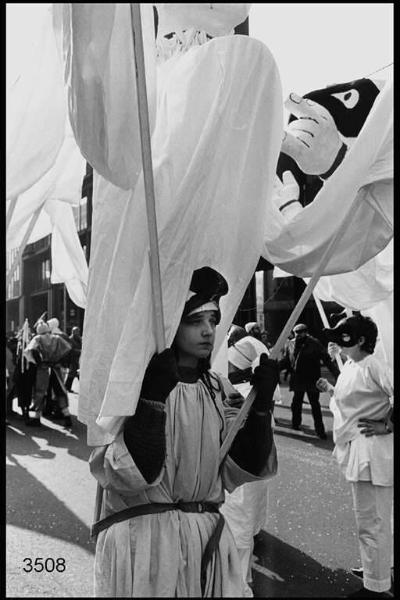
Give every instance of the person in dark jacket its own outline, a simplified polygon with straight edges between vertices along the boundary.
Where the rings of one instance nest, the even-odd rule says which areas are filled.
[[[326,436],[319,399],[320,394],[316,386],[316,381],[321,377],[321,362],[323,362],[336,379],[339,374],[339,370],[320,341],[308,334],[308,330],[305,324],[299,323],[293,328],[294,338],[288,341],[285,353],[279,364],[280,369],[289,369],[289,389],[294,392],[291,405],[292,415],[292,429],[300,430],[302,418],[302,406],[305,393],[307,394],[311,407],[315,430],[319,438],[326,440]]]
[[[76,376],[79,380],[79,372],[80,358],[82,347],[82,340],[79,327],[75,326],[72,328],[72,332],[68,339],[71,346],[69,369],[67,377],[65,381],[65,385],[68,392],[72,392],[72,385]]]

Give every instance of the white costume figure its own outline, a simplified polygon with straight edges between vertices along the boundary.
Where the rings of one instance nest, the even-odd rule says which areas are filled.
[[[222,300],[222,319],[215,345],[215,354],[219,349],[259,259],[263,243],[266,199],[271,196],[276,165],[283,134],[282,95],[277,65],[267,47],[257,40],[245,35],[229,35],[234,27],[245,20],[249,7],[241,5],[190,5],[190,17],[198,16],[201,21],[180,25],[181,14],[188,13],[186,4],[165,5],[159,11],[159,24],[155,123],[151,139],[165,330],[167,346],[173,340],[192,271],[202,264],[209,264],[224,273],[231,286],[231,294]],[[151,277],[148,256],[149,245],[143,176],[139,173],[134,189],[120,189],[94,168],[92,238],[88,294],[83,340],[78,418],[88,426],[89,445],[99,445],[114,438],[123,417],[134,412],[146,364],[155,350],[154,320],[151,302]],[[101,18],[114,5],[75,5],[73,17],[84,6]],[[124,28],[127,21],[118,13],[125,12],[129,20],[129,5],[116,4],[114,26]],[[118,61],[114,60],[98,71],[116,75]],[[96,80],[87,81],[82,75],[81,84],[94,86],[86,96],[97,95]],[[101,112],[103,94],[94,106]],[[85,52],[81,61],[90,60],[91,52]],[[175,49],[171,56],[168,49],[172,39]],[[130,170],[119,161],[118,168]],[[216,18],[219,31],[214,30]],[[113,86],[108,92],[117,93]]]
[[[265,524],[267,518],[268,502],[268,481],[264,480],[257,482],[247,483],[238,487],[230,493],[226,494],[225,501],[221,509],[232,531],[239,553],[242,573],[245,583],[245,591],[246,597],[254,597],[250,585],[252,581],[252,573],[251,569],[254,545],[254,538]],[[258,364],[260,355],[264,353],[268,355],[270,350],[260,341],[251,335],[244,337],[228,348],[228,361],[229,377],[232,382],[236,380],[234,387],[244,398],[249,394],[251,386],[249,381],[254,367]],[[274,401],[280,398],[279,384],[275,390]]]
[[[390,205],[393,201],[393,146],[392,113],[390,99],[390,80],[386,82],[365,78],[346,83],[338,84],[310,92],[302,98],[292,93],[284,105],[292,114],[287,129],[281,151],[291,156],[304,174],[318,175],[323,181],[339,175],[341,162],[357,160],[357,156],[363,156],[368,146],[368,129],[378,115],[377,110],[383,107],[378,104],[385,99],[389,101],[379,115],[379,131],[385,132],[381,145],[373,135],[370,139],[377,153],[359,188],[369,191],[376,200],[376,206],[387,207],[379,212],[388,211],[386,222],[390,222]],[[360,311],[372,317],[378,326],[380,339],[375,354],[379,353],[388,365],[393,369],[393,240],[381,252],[354,270],[321,277],[313,293],[323,301],[334,301],[349,309]],[[286,223],[294,229],[299,229],[300,223],[307,211],[299,202],[299,187],[291,172],[286,170],[282,177],[282,184],[277,176],[275,184],[275,202]],[[335,197],[325,196],[326,209],[330,210],[335,204]],[[371,237],[379,232],[379,221],[372,222]],[[321,190],[308,208],[312,213],[314,203],[323,192]],[[356,226],[358,220],[354,217],[354,222],[349,224],[349,229]],[[354,164],[348,175],[359,170]],[[368,201],[360,207],[368,211]],[[354,238],[361,242],[362,237],[355,233]],[[357,147],[361,137],[366,140]],[[351,155],[353,146],[357,152]],[[284,154],[280,159],[287,162]]]
[[[360,315],[344,318],[332,329],[324,329],[330,343],[330,352],[341,349],[348,357],[334,387],[324,379],[318,380],[317,387],[322,391],[328,391],[331,396],[330,407],[334,417],[333,435],[335,444],[334,455],[344,476],[351,484],[363,572],[363,588],[347,597],[384,596],[391,586],[392,542],[391,522],[393,495],[393,425],[392,419],[393,399],[393,387],[388,370],[373,354],[377,336],[377,327],[369,317]]]

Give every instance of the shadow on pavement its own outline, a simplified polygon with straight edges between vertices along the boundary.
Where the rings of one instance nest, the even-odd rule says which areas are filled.
[[[43,485],[22,466],[15,457],[15,453],[8,448],[7,460],[14,464],[7,464],[6,477],[6,521],[8,525],[12,525],[56,538],[80,546],[89,552],[94,553],[95,543],[90,539],[88,526],[84,523],[61,501],[47,488]],[[32,456],[35,452],[34,442],[27,440],[25,447]],[[43,450],[37,457],[48,459],[54,457],[43,455]]]
[[[253,584],[254,597],[272,598],[343,598],[360,588],[360,581],[350,573],[342,569],[332,570],[324,566],[300,550],[263,531],[256,535],[254,553],[257,557],[262,557],[253,569]]]
[[[291,420],[283,418],[279,416],[276,420],[276,424],[274,430],[274,435],[282,436],[298,440],[298,441],[310,443],[317,447],[326,449],[333,452],[334,447],[334,443],[330,432],[327,433],[327,439],[323,440],[317,437],[313,428],[302,425],[300,431],[292,430],[291,427]]]
[[[62,428],[63,421],[46,419],[42,419],[42,425],[39,427],[27,427],[21,417],[12,418],[7,429],[7,452],[11,453],[15,455],[31,454],[39,447],[31,438],[31,436],[46,440],[49,446],[66,449],[70,455],[86,462],[88,459],[92,449],[86,445],[86,426],[78,421],[76,417],[72,416],[73,427],[71,432]],[[41,450],[41,458],[54,458],[55,454],[49,451],[48,455],[44,455],[45,451]]]

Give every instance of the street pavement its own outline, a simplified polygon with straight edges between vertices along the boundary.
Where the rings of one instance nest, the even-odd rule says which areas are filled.
[[[12,418],[6,428],[6,451],[7,473],[6,506],[6,597],[93,597],[92,577],[95,546],[88,533],[93,517],[96,483],[90,475],[87,460],[91,450],[86,445],[85,427],[74,416],[72,432],[64,429],[61,421],[44,419],[42,428],[27,428],[21,419]],[[270,481],[268,515],[264,528],[256,538],[253,567],[254,597],[285,598],[320,598],[343,597],[360,587],[361,582],[349,572],[350,567],[359,566],[359,555],[349,486],[342,478],[332,457],[332,418],[328,408],[328,395],[320,394],[328,440],[321,440],[314,434],[310,407],[306,402],[303,411],[303,431],[293,431],[290,427],[290,394],[285,383],[282,387],[283,404],[275,407],[276,426],[275,433],[279,465],[278,475]],[[77,394],[70,394],[70,407],[73,415],[77,414]]]

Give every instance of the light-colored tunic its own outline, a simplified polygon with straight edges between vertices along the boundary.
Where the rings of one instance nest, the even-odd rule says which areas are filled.
[[[347,480],[351,481],[370,480],[374,485],[393,486],[393,434],[367,437],[360,433],[358,426],[359,419],[370,419],[379,420],[385,418],[390,410],[393,393],[393,389],[387,368],[373,355],[369,355],[357,363],[351,359],[347,360],[337,380],[330,404],[330,408],[334,416],[333,438],[336,444],[333,454],[337,460]]]
[[[153,502],[202,501],[223,503],[225,489],[230,491],[247,481],[263,480],[263,474],[258,477],[242,470],[228,455],[219,469],[218,455],[220,447],[239,409],[223,406],[221,392],[216,391],[216,399],[212,399],[205,385],[200,380],[195,383],[179,383],[166,401],[166,461],[158,478],[151,484],[147,483],[136,466],[124,442],[122,432],[111,445],[95,448],[90,459],[91,472],[105,489],[102,517],[132,506]],[[201,558],[206,544],[220,516],[215,513],[184,513],[180,511],[172,511],[161,514],[146,515],[115,524],[98,535],[95,564],[95,596],[108,597],[201,597],[200,572]],[[244,587],[237,550],[229,526],[225,524],[217,551],[208,566],[205,597],[244,597]],[[224,389],[233,388],[228,381],[224,381]]]

